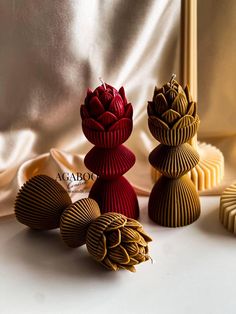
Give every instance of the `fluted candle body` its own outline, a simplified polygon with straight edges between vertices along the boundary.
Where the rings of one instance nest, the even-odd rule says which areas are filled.
[[[148,102],[148,122],[149,128],[152,134],[161,144],[154,149],[149,156],[149,161],[153,167],[163,174],[156,183],[151,191],[148,208],[149,215],[152,220],[164,226],[171,227],[183,226],[191,223],[199,217],[200,213],[200,204],[198,195],[192,182],[185,174],[198,164],[199,160],[199,155],[187,142],[196,134],[199,124],[199,118],[197,114],[197,105],[191,98],[188,87],[182,88],[173,78],[161,88],[155,88],[152,101]]]
[[[137,218],[139,215],[139,209],[137,197],[131,185],[122,175],[128,171],[135,164],[135,156],[129,149],[122,145],[128,138],[132,131],[133,124],[132,120],[133,110],[132,106],[126,99],[124,88],[122,86],[118,91],[113,87],[104,83],[93,91],[89,89],[83,105],[81,105],[81,114],[83,131],[88,140],[95,145],[88,153],[85,157],[85,164],[87,168],[98,175],[98,178],[94,184],[90,192],[89,197],[97,201],[100,207],[102,213],[107,212],[117,212],[125,215],[131,218]]]

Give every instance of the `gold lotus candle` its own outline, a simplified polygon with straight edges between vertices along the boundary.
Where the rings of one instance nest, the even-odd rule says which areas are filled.
[[[193,222],[200,216],[200,204],[198,195],[194,186],[190,179],[185,174],[199,163],[199,155],[188,142],[197,132],[199,121],[196,102],[192,101],[187,85],[184,90],[179,83],[175,80],[175,75],[172,75],[171,80],[159,88],[155,88],[153,98],[148,104],[148,124],[153,137],[161,143],[149,154],[149,161],[159,172],[163,174],[154,186],[151,192],[148,207],[149,217],[158,224],[169,227],[175,227],[184,226]]]

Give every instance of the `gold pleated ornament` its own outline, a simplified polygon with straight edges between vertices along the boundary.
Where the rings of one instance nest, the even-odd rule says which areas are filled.
[[[44,230],[51,229],[59,227],[60,219],[62,212],[71,204],[71,200],[67,192],[57,181],[50,177],[46,175],[38,175],[33,177],[22,186],[17,195],[15,203],[15,214],[18,221],[23,224],[33,229],[39,229]]]

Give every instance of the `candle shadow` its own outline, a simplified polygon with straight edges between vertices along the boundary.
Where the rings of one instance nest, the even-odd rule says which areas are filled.
[[[10,238],[6,244],[6,251],[4,255],[8,261],[11,260],[18,265],[23,264],[23,267],[27,267],[28,270],[39,275],[45,272],[61,277],[64,276],[69,277],[73,280],[81,280],[104,279],[107,281],[112,281],[118,278],[114,272],[108,271],[100,264],[91,258],[85,246],[74,249],[69,248],[63,243],[58,230],[48,231],[36,231],[28,229],[24,229]]]
[[[206,214],[202,217],[200,216],[199,220],[196,222],[196,226],[202,231],[206,233],[214,236],[218,235],[219,236],[230,238],[232,238],[233,241],[235,241],[235,236],[226,229],[224,227],[221,223],[219,219],[219,211],[218,207],[216,207],[210,212]]]

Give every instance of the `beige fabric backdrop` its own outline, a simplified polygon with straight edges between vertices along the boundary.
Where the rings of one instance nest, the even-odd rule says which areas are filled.
[[[198,0],[198,92],[199,114],[201,118],[201,126],[199,132],[200,139],[204,140],[220,148],[225,157],[225,177],[222,186],[224,187],[236,180],[236,94],[235,83],[236,61],[235,55],[236,47],[236,38],[235,34],[236,26],[236,0],[223,1],[219,0]]]
[[[134,132],[126,144],[134,151],[137,157],[137,163],[127,175],[131,182],[141,191],[150,189],[152,185],[149,165],[147,161],[148,154],[155,144],[147,128],[146,101],[151,98],[154,84],[163,84],[173,72],[179,75],[179,44],[180,0],[167,0],[163,1],[151,0],[55,0],[51,1],[43,0],[0,0],[0,153],[0,215],[12,213],[14,199],[19,185],[24,179],[25,170],[29,176],[41,171],[54,175],[59,171],[69,170],[84,171],[82,159],[91,146],[82,135],[79,106],[83,101],[87,86],[94,88],[99,84],[98,76],[102,76],[104,80],[118,88],[123,84],[134,107]],[[234,53],[236,46],[234,38],[236,1],[232,0],[227,1],[199,0],[199,111],[202,121],[199,135],[222,149],[226,156],[226,165],[230,172],[229,182],[235,177],[236,155],[236,129],[235,122],[236,110],[234,102]],[[23,162],[42,154],[35,164]],[[58,148],[49,154],[51,147]],[[17,178],[17,171],[21,165],[20,171]]]

